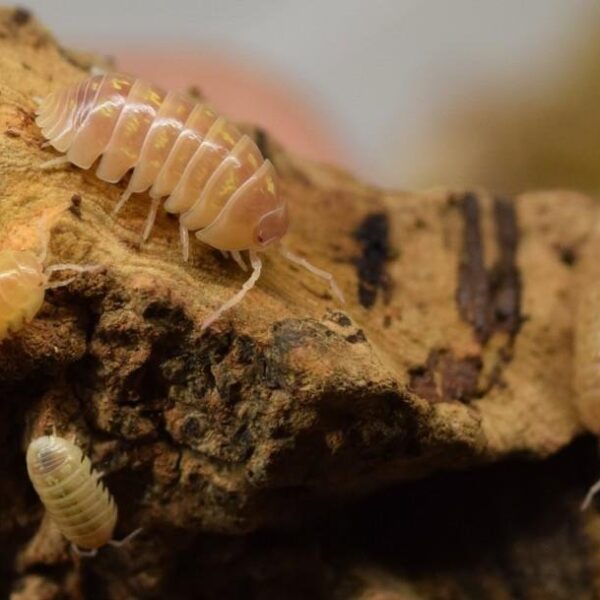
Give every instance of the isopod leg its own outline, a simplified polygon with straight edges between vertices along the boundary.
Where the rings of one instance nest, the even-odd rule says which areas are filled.
[[[141,527],[136,529],[121,540],[111,540],[107,543],[111,545],[111,546],[119,548],[127,544],[144,530]]]
[[[121,196],[119,200],[114,208],[111,213],[111,215],[114,219],[118,214],[130,197],[132,193],[129,189],[126,189]]]
[[[247,266],[244,261],[242,256],[239,251],[235,250],[231,252],[232,257],[241,269],[245,272],[247,271]]]
[[[60,281],[52,283],[48,283],[45,287],[45,289],[54,289],[67,286],[74,281],[75,281],[76,277],[76,275],[65,280]]]
[[[66,165],[67,165],[71,162],[64,156],[63,156],[47,161],[41,164],[39,168],[42,170],[47,170]]]
[[[96,556],[98,551],[97,549],[87,550],[80,549],[76,544],[72,543],[71,544],[71,548],[73,552],[77,555],[81,557],[94,557]]]
[[[150,208],[144,229],[142,236],[142,241],[146,242],[149,237],[155,222],[159,205],[160,203],[160,198],[152,198]]]
[[[182,255],[184,262],[188,262],[189,258],[189,249],[190,245],[189,240],[189,232],[185,226],[180,223],[179,227],[182,252]]]
[[[594,497],[600,490],[600,480],[593,485],[592,485],[587,494],[581,505],[581,511],[586,510],[590,505]]]
[[[317,276],[328,281],[332,293],[341,303],[345,303],[345,299],[341,290],[338,286],[332,274],[317,267],[316,267],[303,258],[298,256],[282,245],[279,248],[280,253],[287,259],[296,264],[297,264]]]
[[[239,291],[231,298],[210,315],[202,322],[201,329],[205,329],[210,326],[213,322],[219,318],[221,314],[238,304],[244,297],[249,290],[253,287],[260,276],[262,268],[262,262],[258,254],[253,251],[250,251],[250,260],[253,270],[250,276]]]

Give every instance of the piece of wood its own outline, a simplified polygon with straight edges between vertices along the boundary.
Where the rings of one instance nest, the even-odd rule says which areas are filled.
[[[263,151],[279,169],[292,220],[287,246],[335,275],[348,300],[338,306],[321,282],[277,256],[268,257],[259,284],[242,303],[203,333],[200,321],[241,286],[245,276],[233,262],[194,242],[190,264],[181,261],[176,222],[161,211],[150,241],[140,248],[139,238],[150,200],[144,195],[134,197],[115,221],[109,215],[126,183],[110,185],[75,167],[43,172],[38,166],[56,155],[44,142],[33,120],[34,99],[86,76],[91,62],[64,51],[27,12],[0,10],[0,246],[17,248],[36,247],[38,220],[45,215],[53,223],[50,261],[103,265],[102,271],[83,275],[66,288],[49,291],[42,311],[32,323],[0,345],[0,425],[6,467],[0,499],[0,538],[7,540],[0,567],[8,590],[19,577],[34,590],[43,585],[34,569],[44,564],[50,586],[68,573],[70,589],[85,589],[82,566],[72,565],[59,540],[49,549],[44,528],[25,550],[43,515],[27,484],[23,455],[30,438],[55,428],[62,436],[74,432],[101,471],[120,508],[119,536],[141,525],[147,532],[133,543],[129,567],[147,577],[146,593],[155,593],[199,532],[239,533],[297,523],[316,509],[443,469],[464,469],[518,454],[541,459],[563,448],[584,430],[573,400],[572,369],[573,322],[579,282],[586,279],[579,266],[598,213],[593,200],[572,192],[537,192],[513,198],[495,197],[483,191],[390,192],[366,185],[339,170],[310,163],[286,153],[264,133],[257,136]],[[111,567],[99,562],[90,581],[109,582]],[[106,597],[129,597],[126,581]]]

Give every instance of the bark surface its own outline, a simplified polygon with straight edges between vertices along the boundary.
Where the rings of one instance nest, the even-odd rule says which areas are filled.
[[[54,157],[34,123],[34,98],[86,77],[94,59],[66,51],[23,9],[0,9],[0,249],[39,248],[39,222],[52,226],[49,261],[103,265],[100,271],[80,276],[67,287],[48,291],[38,318],[0,344],[0,424],[3,483],[0,501],[0,595],[16,598],[315,598],[592,598],[598,593],[596,543],[600,535],[594,512],[580,517],[577,504],[596,473],[593,442],[580,442],[547,460],[585,431],[573,401],[572,372],[573,320],[584,253],[598,212],[593,200],[572,192],[542,192],[499,198],[481,190],[410,193],[385,191],[358,182],[345,172],[292,157],[262,132],[253,132],[263,151],[279,170],[293,225],[285,244],[315,264],[334,273],[348,300],[338,306],[322,282],[275,255],[267,257],[262,279],[246,300],[202,333],[201,320],[239,288],[246,275],[211,249],[193,242],[191,262],[182,262],[176,221],[161,211],[149,243],[138,244],[150,200],[136,195],[116,221],[109,215],[127,182],[111,185],[76,167],[43,172],[38,165]],[[119,506],[118,538],[141,525],[145,532],[124,549],[104,548],[95,560],[74,557],[49,522],[27,479],[24,457],[29,440],[55,428],[63,437],[73,433],[104,477]]]

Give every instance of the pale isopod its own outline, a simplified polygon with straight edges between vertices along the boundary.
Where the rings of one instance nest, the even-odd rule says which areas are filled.
[[[28,474],[32,484],[53,521],[64,536],[78,548],[95,550],[106,544],[120,545],[124,542],[117,542],[112,539],[118,516],[118,511],[112,496],[100,480],[100,475],[93,468],[89,459],[77,445],[63,438],[54,435],[38,437],[29,444],[26,458]],[[136,530],[124,540],[128,540],[140,530]]]
[[[78,272],[96,270],[97,266],[85,266],[73,264],[56,264],[45,268],[44,263],[46,258],[48,242],[48,232],[42,227],[43,246],[41,253],[37,254],[29,250],[20,251],[7,249],[0,250],[0,341],[6,337],[22,328],[25,324],[33,319],[42,306],[46,290],[66,285],[71,282],[72,278],[65,281],[49,283],[51,273],[64,270],[72,270]]]
[[[212,247],[228,254],[245,270],[246,266],[239,252],[248,250],[253,272],[239,292],[203,321],[203,327],[207,327],[225,311],[239,302],[259,278],[262,264],[259,252],[276,245],[282,255],[328,281],[333,294],[343,302],[342,295],[331,274],[317,268],[278,243],[288,230],[288,207],[279,190],[276,171],[270,161],[264,159],[254,142],[206,104],[198,104],[178,92],[166,92],[158,87],[128,75],[114,73],[93,76],[81,82],[49,95],[39,103],[36,122],[51,145],[65,156],[44,163],[43,168],[69,163],[88,170],[101,156],[96,172],[97,177],[108,182],[117,182],[132,169],[128,185],[113,212],[117,213],[132,194],[149,191],[151,203],[143,235],[145,241],[151,232],[161,198],[167,197],[163,208],[179,216],[181,242],[185,261],[189,253],[188,231],[194,231],[198,239]]]

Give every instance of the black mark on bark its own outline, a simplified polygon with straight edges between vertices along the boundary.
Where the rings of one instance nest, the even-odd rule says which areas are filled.
[[[355,262],[359,280],[358,289],[358,295],[361,305],[366,308],[370,308],[374,305],[380,290],[384,293],[384,301],[389,301],[389,295],[392,287],[391,280],[386,270],[386,264],[391,256],[389,237],[389,219],[385,213],[370,213],[362,222],[354,233],[354,237],[362,245],[362,252]]]

